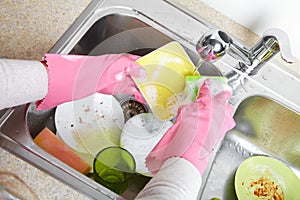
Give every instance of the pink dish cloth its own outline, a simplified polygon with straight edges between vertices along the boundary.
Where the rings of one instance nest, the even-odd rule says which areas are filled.
[[[180,157],[185,159],[192,163],[199,171],[202,175],[207,165],[212,151],[219,140],[223,137],[226,132],[235,126],[235,122],[233,118],[233,107],[228,104],[228,101],[231,96],[231,91],[225,88],[216,93],[212,86],[215,80],[211,79],[205,79],[199,89],[199,94],[195,102],[180,106],[178,110],[177,118],[174,124],[167,132],[146,158],[146,165],[152,174],[156,174],[166,160],[173,157]]]
[[[110,54],[99,56],[66,55],[57,54],[46,54],[42,60],[48,67],[48,92],[44,99],[37,103],[37,110],[46,110],[57,106],[65,102],[76,100],[86,97],[96,92],[113,95],[114,94],[129,94],[134,96],[136,100],[144,103],[145,101],[142,95],[136,87],[135,83],[131,78],[132,72],[137,73],[138,70],[143,68],[134,61],[140,57],[138,56],[127,54]]]

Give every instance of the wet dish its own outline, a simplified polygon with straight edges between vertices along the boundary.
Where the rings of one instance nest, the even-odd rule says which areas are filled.
[[[118,101],[113,96],[96,93],[95,94],[76,101],[65,103],[57,107],[55,115],[55,123],[57,130],[57,134],[65,143],[76,151],[80,153],[88,154],[94,156],[102,149],[106,147],[119,145],[121,131],[124,125],[124,118],[123,111]]]
[[[129,151],[133,156],[136,162],[136,171],[146,176],[152,176],[145,164],[146,158],[147,156],[162,137],[173,124],[171,121],[161,121],[152,113],[142,113],[131,118],[127,121],[122,132],[121,137],[120,143],[122,147]]]
[[[300,181],[290,168],[283,163],[276,159],[264,156],[255,156],[249,158],[242,163],[239,167],[236,172],[235,179],[235,188],[238,199],[243,200],[251,200],[255,199],[264,200],[283,200],[298,199],[299,195],[300,185]]]

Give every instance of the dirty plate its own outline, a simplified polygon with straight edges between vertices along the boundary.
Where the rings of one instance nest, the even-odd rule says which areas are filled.
[[[57,135],[69,146],[77,152],[82,153],[89,154],[94,157],[100,150],[106,147],[111,146],[119,145],[121,131],[124,125],[124,115],[121,107],[118,101],[113,96],[96,93],[92,95],[76,101],[65,103],[57,107],[55,115],[55,123],[57,130]]]
[[[238,199],[243,200],[264,199],[276,199],[280,200],[299,199],[300,181],[290,168],[283,163],[278,160],[269,157],[263,156],[254,156],[244,161],[239,167],[236,172],[235,179],[235,188]]]
[[[174,41],[169,43],[154,51],[138,59],[136,62],[144,68],[146,72],[146,76],[138,77],[132,77],[154,114],[161,120],[169,120],[176,116],[178,108],[184,100],[186,96],[185,85],[186,87],[185,78],[186,76],[199,75],[198,71],[195,72],[195,67],[187,54],[183,48],[179,43]]]
[[[129,151],[133,156],[136,162],[136,170],[137,172],[147,176],[151,176],[151,174],[145,165],[146,158],[147,156],[158,142],[159,142],[162,137],[173,124],[169,121],[160,121],[154,114],[150,113],[144,113],[135,116],[129,119],[126,123],[124,127],[121,135],[121,139],[120,143],[122,147]]]

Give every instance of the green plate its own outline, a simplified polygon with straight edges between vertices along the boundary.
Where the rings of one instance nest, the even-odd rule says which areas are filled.
[[[300,189],[300,181],[290,168],[283,163],[275,159],[269,157],[263,156],[255,156],[250,158],[249,158],[242,163],[237,170],[235,176],[235,188],[237,196],[239,200],[268,199],[280,199],[288,200],[299,199]],[[275,196],[278,198],[271,198]]]

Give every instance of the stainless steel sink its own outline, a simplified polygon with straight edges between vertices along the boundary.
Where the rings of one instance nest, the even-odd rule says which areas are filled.
[[[236,198],[233,185],[234,173],[240,163],[248,157],[259,154],[263,154],[281,159],[295,171],[299,177],[300,163],[300,98],[295,95],[300,90],[299,77],[286,69],[278,63],[272,62],[267,64],[255,76],[251,77],[246,76],[244,82],[234,81],[238,86],[234,92],[231,102],[235,109],[236,127],[227,133],[225,137],[218,145],[214,151],[207,169],[203,175],[203,184],[199,194],[199,199],[209,199],[215,197],[232,200]],[[142,56],[173,40],[180,42],[192,60],[196,64],[199,58],[195,49],[195,44],[204,32],[213,26],[197,16],[191,15],[178,6],[166,1],[106,0],[102,1],[94,0],[76,21],[53,47],[49,53],[93,55],[100,55],[108,53],[122,53],[126,52]],[[121,196],[117,195],[86,176],[82,175],[39,148],[33,141],[34,137],[46,126],[55,132],[54,116],[55,108],[47,111],[37,111],[34,103],[0,111],[0,146],[18,156],[79,191],[94,199],[133,199],[136,195],[150,179],[140,175],[136,175],[131,182],[126,192]],[[244,77],[235,67],[238,62],[226,56],[221,60],[213,64],[204,63],[200,70],[201,75],[227,75],[234,72]],[[289,88],[288,92],[285,88]]]

